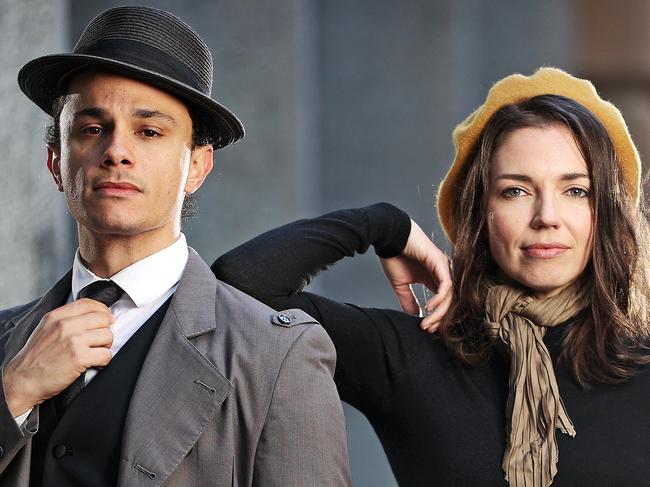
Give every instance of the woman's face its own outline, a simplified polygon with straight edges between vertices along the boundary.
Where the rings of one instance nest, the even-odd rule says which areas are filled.
[[[582,274],[590,259],[593,227],[593,214],[590,202],[590,181],[587,165],[569,130],[562,125],[551,125],[543,128],[533,127],[517,129],[505,136],[495,153],[491,162],[487,203],[487,216],[489,243],[492,256],[503,275],[531,289],[540,297],[552,296],[573,282]]]

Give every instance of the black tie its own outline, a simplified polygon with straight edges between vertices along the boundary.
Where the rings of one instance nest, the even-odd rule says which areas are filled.
[[[83,288],[78,294],[78,299],[87,298],[95,300],[104,304],[109,307],[111,306],[121,298],[124,292],[117,284],[109,280],[100,280],[92,283]],[[72,401],[83,388],[85,384],[85,371],[71,384],[56,397],[57,411],[62,414]]]
[[[125,293],[115,282],[108,280],[100,280],[92,283],[83,288],[78,294],[78,299],[87,298],[98,301],[109,307],[113,305]]]

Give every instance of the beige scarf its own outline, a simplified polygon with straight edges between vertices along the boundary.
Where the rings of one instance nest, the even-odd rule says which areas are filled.
[[[486,302],[486,325],[488,333],[494,338],[499,338],[510,352],[509,394],[506,415],[510,418],[506,433],[507,443],[502,463],[506,479],[511,487],[548,487],[557,473],[558,449],[554,430],[558,428],[564,433],[575,437],[575,430],[560,396],[551,358],[543,339],[547,327],[553,327],[570,319],[585,309],[588,304],[588,286],[575,284],[547,299],[537,299],[523,290],[496,283],[488,291]]]

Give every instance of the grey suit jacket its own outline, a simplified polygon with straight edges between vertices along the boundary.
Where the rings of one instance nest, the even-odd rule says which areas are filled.
[[[190,486],[329,487],[350,485],[343,412],[332,377],[335,364],[335,350],[325,331],[309,316],[298,310],[288,310],[291,322],[252,298],[216,279],[209,268],[191,248],[188,264],[141,370],[126,417],[118,479],[118,486]],[[38,406],[20,429],[9,413],[0,380],[0,486],[28,487],[32,436],[38,432]],[[45,313],[63,303],[71,287],[69,273],[37,302],[0,312],[0,363],[3,367],[21,349]]]

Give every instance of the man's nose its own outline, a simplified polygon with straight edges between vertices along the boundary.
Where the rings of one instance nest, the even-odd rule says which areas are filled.
[[[559,202],[554,194],[547,194],[541,193],[536,199],[535,212],[531,224],[533,228],[538,228],[549,227],[558,228],[561,224]]]
[[[132,142],[127,129],[115,127],[107,138],[106,143],[106,148],[102,157],[102,165],[130,165],[134,163],[134,156],[133,151]]]

